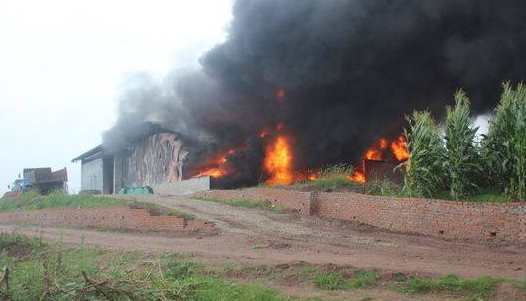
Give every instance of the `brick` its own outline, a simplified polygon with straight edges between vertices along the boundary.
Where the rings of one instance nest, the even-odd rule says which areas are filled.
[[[526,203],[513,202],[509,203],[460,202],[440,200],[373,196],[356,193],[320,193],[302,192],[284,189],[262,188],[250,188],[241,190],[212,190],[195,194],[220,200],[240,199],[269,201],[273,203],[282,205],[285,209],[293,209],[305,215],[311,215],[358,222],[398,232],[413,233],[452,238],[476,240],[498,240],[522,243],[526,242]]]
[[[190,231],[195,231],[209,229],[215,227],[213,223],[196,220],[188,220],[173,216],[153,216],[147,210],[141,209],[134,209],[127,206],[116,206],[118,207],[100,208],[53,208],[38,210],[33,210],[15,211],[0,213],[0,224],[34,224],[46,226],[51,226],[61,224],[65,224],[73,226],[92,227],[104,227],[120,229],[173,232]]]

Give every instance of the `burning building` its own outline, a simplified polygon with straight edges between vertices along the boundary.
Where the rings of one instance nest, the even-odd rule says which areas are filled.
[[[227,187],[254,185],[264,181],[270,184],[286,184],[298,179],[312,176],[308,171],[339,163],[347,163],[359,167],[349,178],[362,183],[369,177],[385,177],[392,168],[408,158],[400,147],[404,143],[396,139],[404,128],[404,116],[414,110],[429,110],[438,116],[457,88],[462,87],[472,96],[472,107],[475,113],[485,113],[494,106],[500,92],[500,82],[505,80],[520,81],[526,69],[526,40],[524,34],[526,27],[522,14],[526,9],[526,2],[519,0],[500,2],[488,0],[389,0],[308,0],[302,1],[280,0],[236,0],[233,9],[233,17],[226,40],[202,55],[198,70],[175,70],[161,82],[143,73],[129,79],[118,100],[118,117],[115,125],[104,134],[102,147],[112,153],[130,152],[129,145],[150,135],[136,128],[144,122],[154,122],[177,134],[187,154],[176,164],[168,165],[167,170],[153,166],[146,171],[131,154],[128,160],[136,174],[124,178],[125,184],[145,185],[164,180],[172,181],[175,174],[174,166],[183,162],[183,178],[204,175],[218,179]],[[370,150],[369,146],[376,144],[379,137],[392,138]],[[120,170],[115,159],[113,165],[108,170]],[[137,151],[138,157],[147,156],[143,151]],[[97,179],[99,189],[105,181]],[[114,189],[123,185],[113,181]]]
[[[182,180],[183,176],[183,161],[188,153],[184,148],[177,134],[169,132],[162,132],[146,136],[118,152],[111,152],[105,149],[100,145],[71,160],[74,162],[81,161],[81,190],[107,194],[117,193],[121,188],[152,187],[157,187]]]

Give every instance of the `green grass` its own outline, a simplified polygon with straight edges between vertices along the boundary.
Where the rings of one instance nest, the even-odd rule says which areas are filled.
[[[328,179],[320,178],[313,181],[305,182],[304,185],[310,187],[320,190],[324,192],[329,192],[341,190],[359,190],[361,187],[361,185],[351,181],[347,178],[330,178]]]
[[[320,190],[326,192],[336,191],[341,190],[363,190],[363,185],[354,182],[349,179],[349,176],[353,174],[354,170],[352,166],[347,164],[335,164],[337,165],[327,166],[322,168],[317,174],[317,179],[310,181],[305,181],[296,183],[293,185],[299,188],[304,188]]]
[[[6,211],[23,210],[35,210],[47,208],[62,208],[66,207],[81,208],[109,207],[127,204],[128,201],[120,199],[107,197],[101,197],[81,194],[75,195],[69,195],[63,192],[55,191],[45,196],[41,196],[34,192],[30,191],[22,194],[19,198],[0,200],[0,212]]]
[[[404,191],[402,187],[388,180],[382,181],[375,181],[367,182],[364,186],[366,193],[372,195],[376,195],[388,197],[401,197],[405,196]]]
[[[336,290],[345,289],[346,287],[344,278],[341,272],[331,272],[327,273],[323,273],[314,275],[313,280],[317,288],[323,289],[326,290]]]
[[[6,211],[23,210],[35,210],[49,208],[88,208],[111,207],[123,205],[128,205],[133,208],[148,210],[152,215],[164,215],[180,217],[190,220],[196,217],[192,214],[182,212],[151,203],[132,201],[110,197],[96,196],[84,194],[72,195],[59,191],[55,191],[45,196],[40,196],[35,192],[31,191],[22,194],[19,198],[13,198],[0,200],[0,212]]]
[[[40,251],[44,250],[47,246],[40,240],[34,239],[30,239],[23,235],[14,233],[12,234],[0,234],[0,251],[5,253],[5,255],[12,257],[17,257],[22,258],[30,254]]]
[[[195,199],[198,199],[204,201],[220,203],[226,204],[231,206],[247,208],[268,210],[277,213],[284,213],[285,211],[284,207],[280,204],[274,205],[262,200],[249,200],[245,199],[225,200],[220,200],[215,198],[205,197],[199,197]]]
[[[523,280],[512,280],[513,286],[517,288],[518,289],[526,291],[526,279],[521,279]]]
[[[134,300],[157,301],[166,300],[199,301],[218,300],[231,301],[291,301],[300,299],[283,295],[268,285],[256,285],[245,282],[239,283],[220,276],[237,268],[231,265],[223,266],[221,271],[214,272],[187,254],[177,253],[169,253],[154,255],[138,252],[118,252],[92,247],[67,248],[59,243],[47,244],[36,238],[30,238],[17,234],[0,234],[0,267],[6,266],[10,269],[9,292],[5,291],[5,283],[0,283],[0,300],[24,301],[29,300],[61,301],[116,300]],[[350,275],[342,269],[322,273],[319,267],[311,265],[290,266],[300,277],[304,274],[313,276],[299,279],[300,283],[312,281],[318,288],[325,290],[343,290],[372,288],[377,286],[383,289],[392,289],[408,294],[446,293],[470,300],[486,300],[494,295],[500,282],[507,281],[518,290],[526,290],[526,280],[506,279],[487,277],[472,279],[464,279],[454,275],[448,275],[437,278],[422,278],[399,275],[382,284],[378,272],[370,270],[357,270]],[[241,265],[243,271],[265,277],[281,275],[284,271],[276,266],[262,265]],[[361,300],[372,300],[372,297],[364,296]],[[318,300],[315,298],[305,298],[302,300]]]
[[[39,240],[16,235],[0,234],[0,266],[8,266],[10,271],[9,288],[7,293],[3,282],[0,286],[0,300],[24,301],[31,300],[85,301],[92,300],[132,300],[159,301],[163,300],[214,301],[221,300],[228,301],[284,301],[293,299],[282,295],[275,289],[256,285],[235,283],[210,274],[203,273],[200,264],[188,260],[174,253],[153,257],[146,257],[137,253],[114,254],[106,252],[100,249],[81,247],[66,249],[59,245],[46,245],[46,248],[37,247],[43,245]],[[22,260],[9,256],[3,247],[16,240],[22,247],[31,249],[29,257]]]
[[[470,294],[474,297],[482,297],[487,296],[495,292],[497,285],[503,280],[495,277],[482,277],[474,279],[463,279],[455,275],[447,275],[434,279],[428,279],[413,277],[402,279],[397,285],[399,290],[405,293],[411,294],[420,293],[439,292],[462,293],[466,293]]]
[[[357,270],[349,277],[345,277],[342,271],[334,271],[326,273],[318,273],[313,276],[313,280],[316,286],[321,289],[328,290],[358,289],[368,288],[376,285],[380,277],[377,272],[373,271],[361,270]]]

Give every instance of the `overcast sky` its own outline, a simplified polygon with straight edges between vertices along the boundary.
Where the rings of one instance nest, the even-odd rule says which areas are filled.
[[[227,26],[231,18],[232,0],[171,0],[163,1],[97,0],[93,1],[51,0],[0,0],[0,194],[7,190],[7,185],[15,179],[24,167],[41,167],[50,166],[54,169],[68,168],[70,190],[77,192],[80,188],[80,164],[69,163],[72,158],[101,143],[101,133],[112,125],[116,117],[116,107],[115,98],[125,77],[136,72],[148,72],[160,77],[174,68],[198,67],[197,59],[205,51],[225,39]]]

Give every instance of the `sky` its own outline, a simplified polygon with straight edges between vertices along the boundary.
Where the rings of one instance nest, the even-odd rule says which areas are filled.
[[[80,188],[80,163],[70,163],[71,159],[101,143],[101,136],[116,120],[116,98],[126,77],[139,72],[146,72],[160,78],[172,69],[198,68],[197,61],[201,54],[226,38],[226,30],[231,19],[232,0],[152,0],[146,1],[112,0],[73,1],[59,0],[0,0],[0,194],[7,190],[7,186],[27,167],[51,167],[56,170],[67,166],[70,192],[78,192]]]

